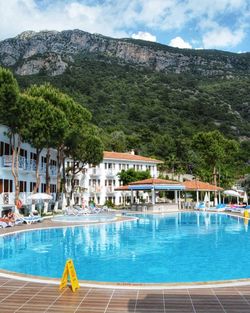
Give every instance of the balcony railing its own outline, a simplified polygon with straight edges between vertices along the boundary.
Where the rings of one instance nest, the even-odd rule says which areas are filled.
[[[56,176],[57,174],[57,167],[55,166],[50,165],[49,168],[49,174],[52,176]],[[46,174],[46,164],[44,164],[39,167],[39,172],[42,174]]]
[[[100,176],[101,174],[101,173],[100,169],[94,168],[92,168],[92,170],[91,168],[89,172],[90,176]]]
[[[31,171],[36,171],[36,160],[30,159],[32,160],[26,160],[28,159],[22,156],[19,156],[18,161],[19,168],[20,170]],[[0,157],[0,167],[5,168],[10,168],[12,165],[12,156],[10,155],[4,155]],[[49,168],[49,172],[51,176],[55,176],[57,173],[57,167],[53,165],[54,166],[50,165]],[[46,172],[46,164],[42,163],[39,168],[39,172],[42,174],[45,174]]]
[[[106,192],[107,194],[111,194],[112,192],[112,195],[115,191],[114,188],[116,187],[112,186],[106,186]]]
[[[92,193],[100,193],[101,191],[101,186],[89,186],[89,192]]]
[[[116,176],[116,172],[113,170],[108,170],[106,173],[106,177],[115,177]]]

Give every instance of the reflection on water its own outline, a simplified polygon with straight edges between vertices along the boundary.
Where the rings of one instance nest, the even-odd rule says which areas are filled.
[[[250,241],[245,239],[248,234],[248,220],[244,221],[237,217],[201,212],[195,213],[177,213],[169,215],[137,215],[138,219],[133,221],[109,224],[68,227],[31,231],[0,237],[0,267],[4,269],[36,275],[54,277],[61,277],[65,262],[69,258],[73,259],[80,279],[107,281],[147,282],[192,281],[238,278],[247,275],[244,266],[248,268],[246,262],[250,249]],[[241,246],[237,242],[242,242]]]

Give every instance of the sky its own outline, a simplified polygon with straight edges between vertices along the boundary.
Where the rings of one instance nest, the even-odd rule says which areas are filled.
[[[241,53],[250,51],[250,0],[0,0],[0,40],[16,36],[24,31],[31,30],[37,31],[44,30],[60,30],[78,29],[117,38],[132,38],[153,41],[172,46],[182,48],[205,49],[217,49]]]

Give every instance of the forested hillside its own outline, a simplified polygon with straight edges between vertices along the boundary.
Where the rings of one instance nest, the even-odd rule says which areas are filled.
[[[188,140],[196,131],[209,131],[216,128],[230,138],[239,138],[250,137],[250,78],[216,79],[201,78],[198,76],[157,73],[152,71],[127,65],[123,66],[107,62],[103,58],[99,60],[90,56],[83,55],[76,58],[74,63],[61,75],[52,77],[47,75],[17,76],[21,86],[25,88],[34,83],[40,84],[48,81],[71,95],[90,110],[93,115],[93,121],[108,134],[119,131],[117,143],[119,151],[137,147],[142,153],[165,158],[170,152],[176,152],[176,140],[184,139]]]

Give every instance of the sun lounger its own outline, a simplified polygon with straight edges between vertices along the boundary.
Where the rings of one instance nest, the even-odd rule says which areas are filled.
[[[30,216],[24,216],[19,213],[15,213],[14,215],[15,221],[15,225],[20,225],[24,223],[25,224],[30,224],[38,222],[41,222],[43,220],[41,216],[40,215],[36,215],[30,214]]]
[[[0,228],[5,228],[10,226],[8,223],[1,221],[0,222]]]
[[[222,212],[226,210],[226,204],[220,204],[222,203],[218,204],[215,208],[212,209],[215,211],[217,211]]]
[[[204,202],[200,202],[199,204],[198,202],[194,209],[197,210],[205,210],[206,206],[205,208],[205,203]]]

